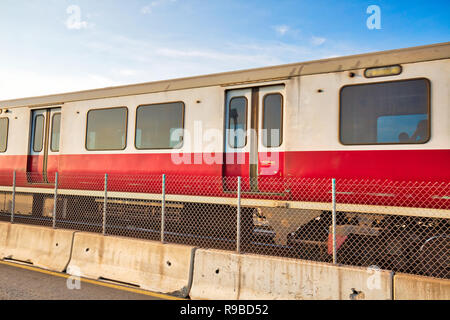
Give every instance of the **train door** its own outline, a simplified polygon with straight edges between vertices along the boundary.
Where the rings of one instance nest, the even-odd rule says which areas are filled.
[[[278,86],[273,86],[263,87],[259,89],[258,103],[260,112],[260,128],[258,138],[258,192],[281,193],[285,191],[283,180],[284,172],[284,166],[283,137],[283,133],[285,89],[283,84]]]
[[[31,130],[28,159],[27,164],[28,181],[34,183],[50,183],[54,181],[54,174],[58,169],[58,161],[60,138],[61,108],[48,108],[46,109],[33,110],[31,114]]]
[[[279,152],[282,142],[283,103],[284,97],[284,85],[230,90],[226,93],[225,131],[224,166],[223,172],[224,178],[224,187],[226,191],[236,191],[236,183],[228,178],[240,176],[243,178],[242,187],[242,192],[274,192],[279,193],[281,187],[275,182],[275,177],[281,177],[283,173],[283,162],[282,153]]]

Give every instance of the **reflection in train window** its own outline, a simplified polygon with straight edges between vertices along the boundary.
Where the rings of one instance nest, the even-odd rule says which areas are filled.
[[[230,100],[229,106],[229,121],[228,125],[229,133],[229,143],[232,148],[242,148],[246,146],[247,142],[247,106],[248,102],[246,97],[235,97]]]
[[[176,102],[172,103],[158,104],[140,106],[137,108],[136,121],[136,130],[135,145],[137,149],[174,149],[181,148],[183,144],[184,110],[184,103],[180,102]]]
[[[0,152],[6,152],[7,148],[8,129],[9,123],[9,119],[7,118],[0,118]]]
[[[427,114],[415,114],[413,115],[402,115],[384,116],[380,116],[377,121],[377,143],[390,143],[393,141],[397,141],[401,143],[416,142],[425,142],[428,136],[427,125]]]
[[[100,150],[121,150],[125,149],[126,145],[127,119],[127,114],[128,112],[126,107],[121,107],[117,108],[89,110],[87,117],[87,125],[86,148],[91,151]]]
[[[60,136],[61,113],[57,113],[53,115],[52,122],[51,144],[51,151],[54,152],[59,152]]]
[[[264,147],[279,147],[282,142],[282,120],[283,98],[281,94],[277,93],[275,94],[269,94],[264,97],[263,114],[263,143]]]
[[[340,122],[340,139],[343,144],[403,144],[426,143],[430,138],[430,83],[426,78],[409,80],[385,82],[369,84],[346,86],[341,91]]]
[[[35,118],[34,132],[33,151],[36,152],[41,152],[43,148],[44,127],[44,116],[42,115],[37,115]]]

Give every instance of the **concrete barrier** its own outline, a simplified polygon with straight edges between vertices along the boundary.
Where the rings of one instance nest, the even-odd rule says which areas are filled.
[[[6,238],[8,231],[8,227],[10,224],[6,222],[0,222],[0,259],[5,255],[4,251],[5,251],[6,242]]]
[[[396,274],[394,277],[394,300],[450,300],[450,280],[404,274]]]
[[[184,297],[188,295],[192,279],[192,270],[195,247],[179,245],[167,245],[156,242],[126,238],[105,236],[89,233],[76,233],[74,239],[73,253],[67,272],[71,274],[89,278],[109,280],[135,285],[147,290],[172,294]]]
[[[348,300],[353,299],[380,300],[392,300],[393,272],[363,268],[336,266],[324,263],[318,263],[294,259],[252,255],[240,255],[224,251],[198,249],[195,256],[193,285],[190,294],[191,299],[260,300],[268,299],[299,300]]]
[[[74,231],[64,230],[57,230],[50,228],[16,224],[0,223],[0,259],[11,259],[29,263],[35,266],[54,271],[61,272],[65,270],[69,262],[70,258]]]

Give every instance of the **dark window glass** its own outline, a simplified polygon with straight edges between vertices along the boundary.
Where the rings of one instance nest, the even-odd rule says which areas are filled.
[[[92,151],[99,150],[121,150],[125,149],[126,145],[127,117],[127,108],[123,107],[121,108],[101,109],[88,111],[87,120],[87,130],[86,145],[87,149]]]
[[[429,140],[430,125],[429,108],[429,82],[425,79],[410,80],[359,85],[344,87],[341,91],[340,132],[340,139],[343,144],[379,144],[388,143],[392,144],[411,143],[424,143]]]
[[[41,152],[43,148],[44,127],[44,116],[42,115],[37,115],[35,118],[34,137],[33,148],[34,152]]]
[[[61,115],[60,113],[59,113],[53,115],[52,122],[52,126],[51,145],[51,151],[55,152],[59,152],[60,136]]]
[[[242,148],[246,145],[247,141],[247,136],[246,132],[247,128],[247,97],[235,97],[230,100],[229,106],[229,125],[228,123],[229,131],[229,143],[232,148]]]
[[[136,136],[135,145],[137,149],[172,149],[181,148],[183,141],[184,105],[182,102],[174,102],[176,103],[171,103],[148,105],[137,107],[136,124]]]
[[[8,131],[9,119],[7,118],[1,118],[0,121],[0,152],[6,152],[7,146]]]
[[[282,109],[283,99],[282,95],[277,93],[278,94],[269,94],[264,97],[263,124],[263,145],[266,147],[279,147],[282,142]]]

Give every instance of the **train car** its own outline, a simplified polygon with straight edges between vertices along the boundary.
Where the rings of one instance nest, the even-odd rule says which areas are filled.
[[[288,227],[279,228],[273,223],[277,243],[285,244],[298,238],[301,228],[328,210],[330,193],[315,193],[312,186],[306,194],[301,184],[291,183],[288,188],[285,181],[299,179],[370,179],[375,180],[448,182],[450,177],[450,110],[449,106],[450,42],[432,45],[203,76],[4,101],[0,101],[0,185],[10,185],[10,173],[16,172],[20,187],[36,186],[51,189],[55,174],[78,177],[73,180],[62,182],[61,188],[68,190],[102,190],[102,183],[89,184],[86,177],[109,173],[109,191],[127,192],[131,198],[140,198],[135,194],[159,194],[159,186],[149,186],[113,177],[162,175],[183,177],[198,176],[217,178],[221,182],[207,188],[199,188],[197,182],[166,182],[169,193],[180,195],[180,201],[186,201],[233,207],[228,196],[236,192],[235,177],[242,177],[242,192],[251,198],[272,199],[259,208],[248,204],[249,212],[274,221],[282,219],[281,214],[302,216]],[[429,212],[434,217],[449,219],[448,194],[435,195],[431,191],[419,201],[409,203],[383,196],[364,198],[366,204],[360,213],[389,214],[388,207],[409,206],[402,215],[426,217]],[[194,194],[199,197],[187,200],[181,196]],[[357,204],[359,200],[348,196],[347,202]],[[357,213],[361,207],[355,206],[348,210]],[[376,185],[370,193],[378,194]],[[281,206],[287,210],[276,210]]]

